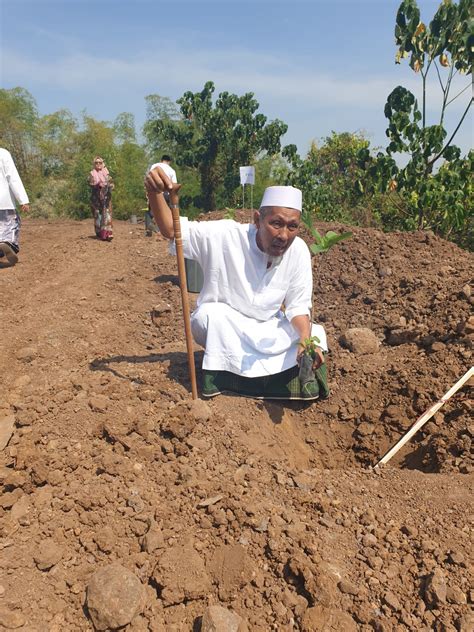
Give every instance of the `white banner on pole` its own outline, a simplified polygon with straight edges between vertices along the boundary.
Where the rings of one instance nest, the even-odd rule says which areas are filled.
[[[240,182],[242,186],[247,184],[251,185],[255,185],[255,166],[240,166]]]

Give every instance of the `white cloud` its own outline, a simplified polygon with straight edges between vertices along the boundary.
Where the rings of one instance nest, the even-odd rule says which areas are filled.
[[[93,93],[100,87],[115,94],[125,90],[137,90],[143,95],[156,92],[175,99],[186,90],[199,90],[208,79],[214,82],[218,92],[226,90],[240,94],[253,90],[258,100],[265,98],[294,103],[294,107],[304,108],[308,103],[316,103],[321,107],[343,107],[370,108],[383,106],[387,96],[398,83],[418,93],[420,83],[414,75],[402,79],[395,71],[383,77],[371,76],[362,68],[358,76],[347,77],[342,68],[334,68],[332,73],[305,68],[302,64],[284,64],[281,60],[266,54],[258,55],[236,50],[232,51],[187,52],[168,50],[167,58],[172,61],[162,64],[158,55],[144,53],[132,59],[122,59],[104,56],[100,57],[82,53],[73,54],[47,62],[29,58],[20,53],[6,52],[3,57],[3,81],[8,84],[30,86],[33,93],[36,88],[60,90],[81,94],[86,99],[89,92]],[[437,90],[434,80],[430,85],[430,92]]]

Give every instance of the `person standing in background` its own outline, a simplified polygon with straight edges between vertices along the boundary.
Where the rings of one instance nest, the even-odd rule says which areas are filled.
[[[4,148],[0,148],[0,260],[5,257],[12,266],[18,261],[19,243],[19,237],[21,221],[18,211],[16,209],[16,203],[19,204],[22,212],[29,212],[29,200],[27,194],[17,170],[10,152]]]
[[[113,237],[112,215],[111,192],[114,186],[108,170],[103,159],[99,156],[95,156],[93,163],[93,168],[89,174],[88,182],[91,188],[91,206],[94,220],[95,234],[100,240],[107,241],[111,241]]]

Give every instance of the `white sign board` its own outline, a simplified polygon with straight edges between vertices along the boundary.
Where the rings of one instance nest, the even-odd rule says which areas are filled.
[[[255,166],[241,166],[240,169],[240,181],[241,185],[247,185],[245,184],[254,185],[255,183]]]

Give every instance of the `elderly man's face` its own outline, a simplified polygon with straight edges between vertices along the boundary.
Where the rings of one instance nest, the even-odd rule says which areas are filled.
[[[254,221],[257,228],[257,232],[256,239],[258,247],[269,256],[276,257],[282,256],[289,247],[298,233],[301,219],[301,213],[294,209],[283,207],[271,206],[273,207],[265,207],[254,213]]]

